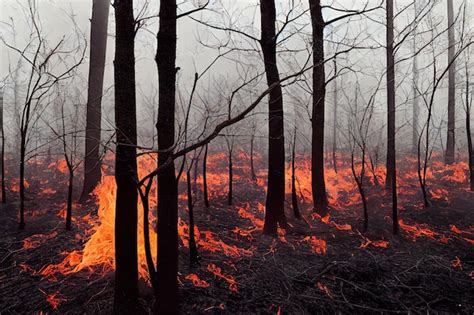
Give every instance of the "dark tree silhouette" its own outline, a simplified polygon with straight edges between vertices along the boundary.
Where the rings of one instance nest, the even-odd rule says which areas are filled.
[[[116,199],[115,230],[115,251],[116,259],[114,313],[132,313],[137,304],[138,292],[137,284],[138,278],[137,235],[137,203],[138,195],[136,186],[137,176],[136,146],[137,142],[136,111],[135,70],[134,42],[135,32],[135,23],[133,15],[133,4],[131,0],[115,0],[114,5],[115,11],[116,41],[114,67],[115,101],[116,147],[115,179],[117,184]]]
[[[448,164],[452,164],[455,159],[455,93],[456,95],[455,84],[456,69],[455,58],[455,38],[454,19],[453,0],[448,0],[447,3],[448,27],[448,62],[449,66],[448,81],[448,117],[447,140],[446,148],[445,161]]]
[[[281,86],[279,85],[270,91],[269,102],[269,135],[268,158],[268,174],[264,234],[276,235],[278,226],[285,228],[287,224],[284,211],[285,189],[285,157],[284,134],[283,98]],[[280,81],[276,57],[276,45],[277,41],[275,28],[276,18],[275,0],[263,0],[260,2],[261,22],[261,37],[260,42],[262,49],[264,59],[267,82],[268,86]]]
[[[208,192],[207,175],[207,164],[208,150],[208,146],[206,143],[204,150],[204,154],[202,167],[203,187],[204,203],[206,208],[210,208]]]
[[[392,198],[392,208],[393,230],[394,235],[398,232],[397,188],[396,171],[395,131],[395,109],[395,79],[394,44],[394,9],[393,0],[387,0],[386,5],[386,38],[387,78],[387,141],[386,186],[391,192]]]
[[[106,55],[107,33],[109,10],[110,4],[108,0],[93,0],[92,11],[90,39],[90,55],[87,104],[85,146],[84,171],[84,177],[83,188],[80,199],[82,201],[86,200],[101,179],[101,164],[99,154],[101,135],[101,105],[103,90],[104,71]]]
[[[291,189],[292,207],[295,218],[300,219],[301,217],[298,204],[298,198],[296,188],[296,173],[295,175],[296,167],[295,163],[296,155],[296,148],[297,132],[297,128],[295,123],[292,145],[291,156]]]
[[[52,45],[47,42],[46,35],[42,33],[40,14],[33,0],[29,0],[28,5],[24,13],[27,21],[31,25],[32,29],[25,47],[20,49],[6,42],[4,38],[0,37],[1,40],[5,46],[19,54],[20,58],[26,61],[29,66],[26,82],[26,93],[24,101],[18,113],[20,117],[19,122],[20,131],[19,148],[20,152],[19,161],[20,174],[19,181],[20,202],[19,215],[19,229],[25,229],[25,171],[26,163],[31,154],[35,150],[29,150],[28,146],[30,142],[32,134],[32,128],[34,128],[38,120],[36,119],[49,103],[47,99],[53,89],[60,82],[68,79],[74,76],[76,70],[84,59],[85,45],[82,41],[80,32],[76,29],[77,41],[77,47],[72,50],[67,49],[65,38],[63,38]],[[17,86],[15,77],[15,89],[19,88]],[[15,103],[17,100],[17,95],[15,95]],[[80,48],[82,44],[84,48]],[[72,61],[72,64],[67,64]]]
[[[4,131],[3,110],[3,90],[0,90],[0,120],[1,142],[1,159],[0,163],[1,163],[0,169],[1,173],[1,187],[2,199],[2,203],[6,203],[6,193],[5,172],[5,136]]]
[[[313,204],[315,210],[321,210],[328,204],[324,174],[324,140],[325,108],[325,97],[326,91],[324,61],[324,33],[325,23],[323,19],[321,6],[319,0],[309,0],[312,28],[313,62],[313,81],[312,118],[311,122],[312,128],[311,164],[312,168],[311,172]]]
[[[162,0],[160,4],[158,40],[158,46],[156,56],[156,61],[158,69],[159,85],[159,103],[157,123],[158,145],[158,167],[164,167],[158,175],[158,244],[157,291],[155,313],[178,313],[178,285],[177,281],[178,263],[178,233],[177,229],[178,219],[178,195],[174,161],[170,160],[173,154],[172,150],[175,140],[176,72],[180,69],[176,68],[176,43],[177,31],[176,27],[177,13],[177,7],[176,0]]]
[[[471,130],[471,112],[473,99],[472,95],[470,98],[470,84],[471,86],[469,75],[470,75],[468,62],[466,60],[465,71],[466,80],[465,105],[466,116],[465,121],[467,138],[468,152],[468,158],[470,178],[470,190],[474,192],[474,154],[472,137]],[[469,55],[469,50],[468,48],[466,55]]]
[[[187,189],[187,201],[188,205],[189,225],[189,239],[190,261],[190,265],[198,264],[199,260],[196,242],[195,235],[194,211],[194,204],[192,194],[193,196],[191,181],[191,173],[192,163],[186,173]]]
[[[419,74],[418,65],[417,42],[418,37],[417,34],[417,25],[415,24],[413,31],[413,77],[412,90],[413,96],[412,119],[412,153],[417,155],[418,149],[418,132],[419,134],[418,128],[419,120],[418,89]],[[414,4],[415,20],[419,13],[419,8],[415,1]]]
[[[228,199],[227,197],[228,204],[230,207],[233,203],[233,155],[234,137],[232,136],[225,136],[228,152]]]

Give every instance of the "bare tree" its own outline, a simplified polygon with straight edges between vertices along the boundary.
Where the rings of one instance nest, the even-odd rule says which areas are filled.
[[[88,91],[85,145],[84,174],[83,188],[80,199],[81,201],[85,201],[99,182],[101,177],[100,159],[99,155],[101,136],[101,109],[106,52],[108,19],[110,4],[108,0],[93,0],[90,39],[90,59],[89,68]]]
[[[320,0],[309,0],[309,4],[311,16],[312,34],[313,61],[312,102],[312,111],[311,124],[312,128],[311,145],[311,179],[313,203],[314,209],[318,211],[325,211],[328,204],[327,192],[326,191],[324,157],[325,137],[324,133],[325,125],[325,111],[326,85],[325,64],[329,59],[325,59],[324,40],[324,33],[325,27],[343,19],[377,10],[381,6],[376,6],[371,8],[367,8],[367,2],[362,10],[347,10],[335,8],[335,10],[343,13],[330,20],[325,21],[322,12],[323,7]],[[336,58],[339,52],[335,52],[333,59]],[[337,74],[337,67],[335,67],[335,74],[333,80]],[[343,52],[350,51],[353,47]],[[327,8],[333,8],[330,6],[324,6]]]
[[[192,265],[199,263],[199,259],[196,242],[195,235],[194,210],[193,193],[191,186],[191,170],[195,162],[197,165],[197,161],[194,157],[189,164],[186,174],[187,188],[188,216],[189,214],[189,239],[190,261],[191,266]],[[196,154],[196,151],[193,153]]]
[[[55,45],[51,46],[42,31],[41,20],[37,9],[36,4],[33,0],[29,0],[27,10],[25,13],[27,22],[31,32],[28,42],[24,48],[20,49],[6,42],[3,36],[1,39],[6,46],[18,53],[25,63],[31,67],[28,75],[27,82],[26,97],[21,109],[20,128],[20,178],[19,185],[20,195],[19,228],[24,230],[25,226],[24,211],[25,213],[25,164],[29,154],[28,147],[31,135],[31,130],[38,120],[40,109],[48,104],[43,103],[55,86],[60,82],[68,79],[75,75],[75,71],[82,62],[84,58],[86,45],[82,42],[83,38],[76,28],[76,34],[77,46],[73,48],[68,49],[65,38],[59,39]]]
[[[430,206],[430,196],[427,184],[427,173],[429,164],[434,148],[434,144],[431,143],[432,121],[434,114],[435,97],[446,74],[449,76],[452,66],[463,52],[469,50],[469,48],[473,43],[464,33],[464,28],[460,35],[459,49],[453,51],[453,54],[450,58],[450,63],[444,68],[438,71],[438,64],[435,39],[437,37],[434,33],[435,29],[435,25],[431,16],[429,20],[430,26],[431,38],[430,43],[432,47],[431,56],[432,54],[432,62],[430,65],[432,68],[432,73],[430,82],[426,90],[423,91],[417,90],[427,110],[427,118],[420,132],[418,143],[418,177],[421,190],[422,190],[425,208]],[[438,137],[441,128],[437,129],[433,128]],[[448,26],[448,33],[451,28],[451,26]]]
[[[116,35],[115,46],[114,74],[115,94],[116,157],[115,164],[115,178],[117,186],[116,199],[115,228],[115,279],[114,312],[119,313],[133,313],[137,305],[138,293],[137,223],[137,206],[138,196],[136,184],[137,178],[137,169],[136,148],[137,142],[136,109],[135,64],[134,44],[135,34],[135,22],[133,14],[133,1],[115,0],[113,5],[115,10],[115,31]]]
[[[392,209],[393,231],[394,235],[398,233],[398,216],[396,166],[395,133],[396,124],[395,115],[395,68],[394,45],[394,0],[387,0],[386,5],[386,44],[387,72],[387,144],[387,165],[386,169],[387,173],[386,180],[386,187],[391,190],[392,200]]]
[[[233,152],[235,137],[234,135],[225,135],[224,137],[226,142],[228,153],[228,204],[230,207],[233,203]],[[230,113],[229,116],[230,118]]]
[[[1,163],[0,169],[1,173],[1,182],[2,180],[1,187],[2,199],[2,203],[6,204],[6,193],[5,172],[5,142],[4,125],[4,121],[3,117],[4,115],[3,111],[4,103],[4,94],[3,89],[4,88],[0,89],[0,120],[1,142],[1,159],[0,163]]]
[[[301,217],[298,204],[298,198],[296,188],[296,154],[297,129],[297,125],[295,123],[294,130],[292,143],[291,156],[291,187],[292,205],[293,213],[295,217],[295,218],[300,219]]]
[[[204,150],[204,154],[202,164],[203,187],[203,195],[205,207],[208,208],[210,207],[209,200],[208,188],[207,177],[207,166],[208,148],[208,144],[206,144]]]
[[[417,38],[418,40],[417,31],[417,25],[415,22],[413,33],[413,66],[412,64],[413,70],[413,87],[412,91],[413,95],[412,114],[412,153],[416,154],[418,151],[418,137],[419,113],[418,96],[418,92],[417,88],[419,79],[418,60],[417,45]],[[419,8],[415,1],[414,6],[415,20],[419,13]]]
[[[455,88],[456,65],[454,60],[455,58],[455,38],[454,17],[453,0],[447,0],[448,29],[448,62],[449,66],[448,83],[448,121],[447,136],[445,160],[446,164],[453,164],[455,157],[455,97],[456,92]]]
[[[79,103],[73,104],[73,109],[66,117],[66,99],[74,99],[71,95],[67,94],[67,88],[64,86],[59,86],[58,90],[58,94],[56,98],[56,102],[59,108],[56,109],[59,116],[57,129],[47,122],[46,123],[61,143],[62,152],[68,171],[68,188],[66,210],[65,227],[68,231],[72,229],[72,211],[74,180],[75,171],[80,165],[82,161],[77,158],[79,125]],[[61,93],[60,89],[66,91],[66,92]]]
[[[474,192],[474,152],[471,129],[471,111],[473,102],[474,94],[474,89],[470,90],[471,85],[474,85],[470,81],[470,76],[469,69],[468,58],[466,58],[465,65],[466,87],[465,88],[465,105],[466,119],[465,117],[466,125],[466,129],[468,149],[469,172],[470,174],[470,190]],[[470,49],[466,49],[466,56],[470,56]]]
[[[269,102],[269,121],[268,168],[267,191],[264,229],[264,233],[271,235],[276,235],[278,225],[285,229],[287,224],[284,210],[285,190],[285,156],[284,129],[283,98],[281,86],[276,86],[270,93]],[[265,70],[268,86],[272,85],[280,80],[276,57],[277,34],[275,29],[276,17],[276,10],[274,0],[262,0],[260,4],[261,22],[261,37],[260,42],[264,58]]]
[[[349,142],[351,146],[351,169],[353,177],[355,181],[362,201],[363,209],[363,232],[367,231],[369,223],[369,218],[367,200],[367,194],[365,189],[366,169],[368,150],[368,141],[371,122],[373,117],[375,98],[380,86],[381,81],[380,79],[378,85],[365,106],[360,110],[358,105],[359,85],[357,81],[354,102],[353,108],[351,108],[351,117],[349,128]]]
[[[312,117],[311,121],[312,129],[311,161],[312,169],[311,173],[312,185],[313,203],[315,210],[320,210],[328,204],[324,172],[324,138],[326,81],[325,74],[324,51],[324,29],[326,24],[323,18],[321,5],[319,0],[310,0],[310,6],[312,30],[313,56],[313,62],[314,66],[313,73],[312,90],[313,94],[312,107]]]
[[[163,171],[158,176],[158,240],[157,291],[157,300],[155,306],[155,313],[178,313],[178,285],[177,281],[178,263],[178,234],[177,230],[178,218],[178,191],[174,161],[167,163],[168,159],[172,156],[175,143],[176,72],[180,69],[176,68],[176,37],[177,5],[176,0],[164,0],[160,2],[158,44],[156,56],[156,61],[158,69],[159,85],[159,103],[157,124],[158,144],[158,168],[162,167]]]

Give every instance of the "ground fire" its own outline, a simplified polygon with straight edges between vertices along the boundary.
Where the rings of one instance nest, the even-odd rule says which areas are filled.
[[[1,64],[0,71],[1,184],[0,223],[0,314],[398,314],[474,314],[474,159],[471,110],[474,99],[474,4],[466,0],[428,1],[400,0],[327,1],[313,0],[290,1],[132,0],[53,1],[21,0],[0,3]]]

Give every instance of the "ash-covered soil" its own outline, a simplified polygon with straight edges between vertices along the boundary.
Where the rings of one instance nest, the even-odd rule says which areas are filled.
[[[226,176],[221,175],[221,182],[211,182],[211,207],[207,210],[203,205],[201,186],[197,184],[196,223],[200,232],[198,244],[200,264],[189,265],[189,249],[180,241],[180,297],[182,314],[211,314],[215,313],[260,314],[407,313],[450,313],[473,314],[474,307],[474,194],[465,190],[466,184],[442,184],[448,193],[442,200],[434,200],[431,207],[423,209],[419,192],[406,196],[400,211],[404,226],[396,237],[391,234],[390,200],[379,187],[367,187],[369,194],[369,231],[362,234],[362,208],[360,202],[329,209],[329,216],[314,215],[307,198],[298,200],[304,219],[298,220],[293,217],[289,195],[286,212],[290,228],[276,238],[263,235],[258,225],[263,216],[262,207],[266,194],[261,185],[252,180],[245,161],[236,161],[235,169],[233,206],[227,205]],[[73,231],[65,231],[63,219],[58,214],[64,206],[65,194],[64,176],[31,167],[29,183],[25,231],[17,230],[17,200],[0,207],[0,310],[2,314],[31,313],[66,313],[71,314],[94,313],[110,313],[113,299],[113,271],[84,270],[67,275],[57,274],[53,277],[46,277],[40,273],[47,265],[60,263],[66,254],[74,250],[81,250],[93,232],[90,225],[98,209],[93,201],[76,207],[74,214],[77,219]],[[153,292],[146,282],[140,280],[141,302],[144,312],[150,312],[153,302]],[[225,160],[210,167],[217,174],[227,174]],[[186,198],[180,198],[180,217],[187,223]],[[342,198],[349,198],[355,192],[341,193]],[[49,184],[56,192],[42,192]],[[212,233],[215,243],[209,243],[208,232]]]

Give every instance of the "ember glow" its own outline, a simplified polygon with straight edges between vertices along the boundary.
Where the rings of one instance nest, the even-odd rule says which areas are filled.
[[[207,288],[211,285],[209,283],[205,281],[200,279],[198,275],[194,274],[190,274],[185,277],[186,279],[191,281],[195,287]]]
[[[436,232],[431,229],[425,224],[413,224],[411,225],[404,222],[404,220],[400,219],[399,222],[400,228],[407,232],[410,237],[411,237],[413,241],[417,241],[415,240],[420,237],[425,237],[433,239],[437,239],[441,242],[443,243],[447,243],[449,241],[449,237],[448,237],[441,233]]]
[[[367,248],[369,245],[374,247],[383,248],[388,248],[390,244],[388,241],[382,240],[370,240],[370,239],[366,237],[361,235],[363,239],[363,241],[359,247],[360,248]]]
[[[51,283],[58,282],[62,277],[82,272],[103,277],[115,271],[114,228],[116,189],[114,176],[105,173],[100,184],[94,191],[97,204],[97,215],[90,213],[72,217],[78,228],[83,229],[83,234],[77,232],[74,238],[80,242],[85,241],[79,249],[64,251],[60,254],[60,261],[46,265],[37,270],[25,263],[18,265],[24,272],[41,277]],[[394,246],[390,241],[383,238],[370,238],[360,233],[359,228],[344,221],[346,215],[360,216],[361,201],[359,197],[351,197],[350,194],[357,194],[353,179],[347,164],[341,163],[337,174],[328,180],[331,206],[334,210],[323,215],[311,211],[303,213],[303,220],[317,233],[288,238],[284,230],[278,229],[278,238],[273,240],[262,257],[278,256],[281,244],[286,244],[296,251],[303,247],[309,248],[311,253],[320,257],[328,255],[328,248],[332,248],[331,238],[337,233],[351,237],[360,239],[358,249],[383,251]],[[199,223],[194,227],[198,251],[237,260],[258,256],[257,246],[231,242],[218,232],[200,228]],[[243,223],[235,225],[231,231],[236,239],[242,239],[254,244],[259,239],[263,229],[265,210],[264,201],[237,203],[232,210]],[[474,245],[474,227],[462,230],[452,223],[449,227],[451,234],[438,231],[425,223],[416,223],[410,220],[400,219],[399,224],[402,231],[412,242],[419,242],[423,239],[431,239],[443,244],[448,243],[455,235],[467,244]],[[226,199],[227,194],[228,176],[227,172],[215,171],[221,169],[217,163],[222,163],[222,154],[212,155],[208,158],[218,165],[209,163],[208,184],[211,198]],[[311,206],[311,199],[309,173],[309,162],[301,159],[296,166],[299,173],[297,192],[303,209]],[[216,263],[209,263],[204,269],[218,281],[224,282],[229,292],[236,294],[240,292],[238,283],[233,273],[239,270],[233,265],[227,273]],[[140,203],[138,222],[138,238],[139,276],[149,283],[149,276],[145,256],[142,220],[143,210]],[[30,250],[40,248],[59,235],[57,229],[50,232],[33,235],[23,240],[23,249]],[[153,184],[151,192],[149,226],[152,254],[156,255],[156,188]],[[190,283],[193,287],[207,290],[213,287],[209,280],[204,280],[201,273],[190,272],[180,281]],[[443,180],[456,184],[460,176],[458,166],[454,165],[447,171],[435,170],[430,173],[434,180],[442,176]],[[178,219],[178,231],[183,248],[189,248],[189,227],[185,211]],[[140,177],[156,168],[156,159],[151,156],[142,156],[138,162]],[[45,299],[53,310],[59,308],[61,304],[67,302],[67,298],[59,291],[45,295]],[[405,172],[400,175],[401,190],[411,190],[418,178],[410,172]],[[448,200],[450,195],[445,188],[435,187],[429,191],[433,199]],[[235,176],[234,181],[253,185],[264,191],[265,180],[252,181],[248,178]],[[334,299],[334,294],[326,283],[316,282],[316,288],[330,299]],[[459,270],[463,269],[463,263],[458,255],[451,262],[452,267]],[[55,194],[58,190],[45,187],[40,193],[45,196]],[[317,231],[322,225],[330,232],[329,237],[318,235]],[[63,220],[66,214],[65,205],[61,204],[57,216]],[[179,199],[185,204],[187,200],[186,193],[182,192]],[[74,202],[73,213],[77,212],[81,205]],[[202,186],[202,175],[198,173],[197,184]],[[38,217],[42,215],[38,209],[34,215]],[[375,186],[373,177],[368,185]],[[369,195],[369,199],[373,199],[377,196]],[[249,162],[244,159],[241,163]],[[241,168],[246,169],[245,163]]]
[[[306,241],[311,244],[313,252],[320,255],[322,254],[326,254],[327,248],[327,244],[325,240],[319,239],[315,236],[308,236],[303,239],[305,241]]]
[[[81,218],[91,226],[91,230],[85,233],[90,236],[83,249],[63,253],[64,257],[62,262],[46,266],[37,273],[47,278],[57,279],[56,273],[66,275],[84,270],[104,275],[114,270],[114,241],[115,193],[116,189],[114,176],[104,175],[100,184],[94,191],[97,200],[98,212],[97,220],[88,215]],[[252,257],[255,247],[244,248],[227,244],[211,231],[202,231],[196,225],[195,230],[198,247],[202,250],[214,253],[221,253],[228,257]],[[349,169],[340,168],[337,174],[328,180],[332,206],[345,209],[352,205],[360,204],[359,198],[347,198],[347,190],[351,191],[353,195],[357,195]],[[263,203],[257,203],[254,209],[248,202],[237,208],[237,213],[240,217],[249,221],[254,228],[246,229],[236,226],[233,232],[252,241],[255,231],[261,231],[263,227],[263,215],[265,210]],[[401,228],[415,242],[417,238],[426,237],[445,243],[449,241],[449,237],[434,231],[425,224],[408,224],[401,218],[399,222]],[[139,273],[142,278],[149,281],[144,245],[142,220],[143,212],[140,204],[138,223],[138,239]],[[310,187],[310,181],[305,174],[309,174],[309,161],[300,161],[297,168],[298,172],[298,191],[302,192],[304,200],[311,200]],[[208,172],[208,183],[212,196],[224,195],[220,189],[227,184],[227,173]],[[316,213],[312,213],[313,220],[319,221],[340,231],[352,233],[353,227],[347,223],[337,223],[331,219],[331,215],[327,214],[322,217]],[[323,255],[327,253],[327,241],[316,236],[303,236],[302,241],[308,243],[315,254]],[[142,156],[139,161],[139,173],[143,175],[154,170],[157,161],[151,156]],[[360,248],[366,248],[370,246],[377,248],[388,248],[390,244],[387,240],[373,240],[362,236]],[[54,237],[58,234],[54,232],[45,236],[39,235],[24,240],[24,248],[34,248],[46,239]],[[154,225],[157,218],[152,210],[150,217],[150,241],[152,253],[156,253],[156,231]],[[188,236],[189,230],[185,221],[179,217],[178,229],[182,244],[188,248]],[[474,240],[467,238],[473,234],[469,231],[461,231],[452,225],[451,230],[456,233],[463,236],[466,242],[473,244]],[[453,165],[447,172],[441,172],[437,167],[434,173],[443,175],[446,180],[453,180],[445,177],[445,173],[457,174],[461,166]],[[156,206],[156,187],[153,186],[150,201],[151,210]],[[209,155],[209,164],[222,160],[222,154]],[[220,269],[213,265],[207,269],[221,276]],[[432,193],[440,193],[442,198],[447,198],[447,192],[432,189]],[[417,180],[409,172],[401,180]],[[285,242],[284,230],[280,230],[280,240]],[[60,217],[65,216],[65,210],[61,210]],[[202,183],[202,176],[198,176],[198,183]],[[56,166],[63,165],[59,162],[50,164]],[[186,199],[184,193],[181,198]],[[195,278],[188,278],[194,282]],[[232,288],[237,286],[232,284]]]
[[[235,278],[229,275],[223,274],[222,269],[214,264],[209,264],[206,269],[217,277],[227,282],[229,286],[230,291],[236,293],[238,292],[237,282],[236,282]]]
[[[27,238],[26,237],[23,241],[23,249],[34,249],[48,241],[50,239],[54,238],[58,235],[58,231],[52,231],[51,233],[45,234],[36,234]]]
[[[0,174],[0,314],[212,314],[321,314],[398,313],[473,314],[474,262],[474,145],[473,137],[474,73],[474,0],[420,1],[413,0],[305,1],[232,1],[190,0],[88,1],[0,0]]]

